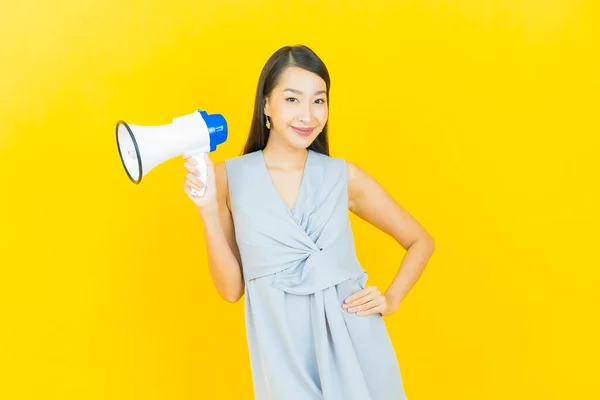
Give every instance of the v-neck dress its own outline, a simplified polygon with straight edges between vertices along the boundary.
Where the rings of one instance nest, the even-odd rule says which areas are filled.
[[[399,400],[406,399],[397,358],[381,314],[360,317],[341,308],[345,298],[366,286],[367,275],[356,256],[348,209],[348,191],[345,161],[309,150],[298,195],[293,208],[289,209],[277,191],[267,169],[263,154],[261,150],[226,160],[230,200],[237,244],[240,250],[245,287],[244,301],[246,329],[255,400]]]

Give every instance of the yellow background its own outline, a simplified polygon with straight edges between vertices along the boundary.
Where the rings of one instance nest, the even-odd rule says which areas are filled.
[[[353,160],[375,176],[435,237],[437,248],[426,272],[396,314],[387,320],[410,399],[599,399],[598,370],[599,202],[599,8],[594,0],[452,1],[140,1],[50,1],[3,2],[0,18],[0,399],[252,399],[252,391],[243,320],[243,302],[230,305],[217,296],[207,271],[201,221],[183,191],[183,158],[172,159],[151,172],[140,186],[129,183],[118,157],[113,130],[117,119],[155,126],[201,107],[227,116],[230,139],[211,156],[216,162],[238,155],[247,136],[255,87],[264,61],[281,45],[304,43],[323,57],[332,75],[330,126],[332,155]],[[392,278],[404,252],[394,241],[353,217],[359,256],[373,283],[384,288]]]

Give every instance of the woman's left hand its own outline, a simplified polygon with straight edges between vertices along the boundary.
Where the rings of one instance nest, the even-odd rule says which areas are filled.
[[[355,313],[359,316],[365,316],[379,313],[383,316],[392,314],[395,310],[386,295],[381,293],[377,287],[373,286],[369,286],[364,289],[357,291],[347,298],[342,306],[342,308],[351,313]]]

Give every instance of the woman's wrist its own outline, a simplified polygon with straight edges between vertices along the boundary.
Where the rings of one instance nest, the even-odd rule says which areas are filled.
[[[220,223],[219,215],[218,210],[216,207],[201,207],[203,208],[198,207],[198,211],[201,217],[204,224],[207,225],[212,225]]]
[[[399,296],[395,295],[388,290],[384,294],[387,300],[389,308],[390,313],[394,312],[398,309],[401,302],[401,300]]]

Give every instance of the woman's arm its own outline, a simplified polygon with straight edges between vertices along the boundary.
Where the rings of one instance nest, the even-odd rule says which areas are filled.
[[[244,295],[244,283],[239,250],[235,238],[233,221],[229,207],[228,196],[229,198],[227,175],[224,161],[215,166],[215,178],[217,202],[217,207],[216,211],[208,210],[199,210],[203,221],[205,235],[209,269],[215,286],[220,295],[229,302],[236,302]]]
[[[349,210],[359,217],[392,237],[407,251],[391,284],[385,292],[389,308],[383,314],[389,314],[397,309],[399,305],[417,281],[434,251],[434,240],[422,226],[389,195],[387,191],[371,176],[355,164],[347,161]]]

